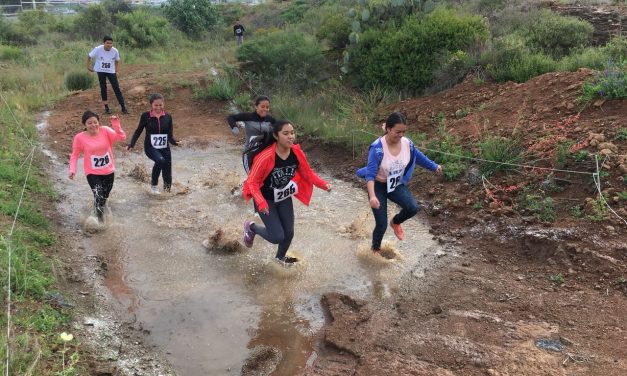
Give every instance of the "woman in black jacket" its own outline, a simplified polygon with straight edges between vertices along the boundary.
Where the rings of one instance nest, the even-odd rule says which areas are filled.
[[[151,192],[154,194],[160,194],[157,187],[159,176],[163,172],[164,192],[170,192],[172,181],[172,170],[170,144],[177,146],[179,143],[173,138],[173,123],[171,115],[165,112],[164,107],[164,97],[160,94],[156,93],[151,95],[149,99],[151,106],[151,111],[144,112],[140,117],[139,124],[126,150],[132,150],[145,127],[146,131],[144,146],[144,150],[146,155],[155,162],[152,170],[151,183]]]
[[[239,132],[236,122],[244,122],[245,136],[245,140],[244,149],[247,150],[251,139],[258,135],[265,133],[271,133],[272,130],[270,125],[275,122],[275,119],[269,115],[270,107],[270,99],[266,96],[260,96],[255,99],[255,111],[248,113],[248,112],[231,115],[227,117],[228,123],[232,130],[233,134],[237,135]]]

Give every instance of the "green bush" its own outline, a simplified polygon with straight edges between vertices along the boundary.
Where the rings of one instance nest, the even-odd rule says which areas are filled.
[[[289,2],[289,6],[281,13],[281,18],[287,23],[291,24],[295,24],[301,21],[306,13],[310,7],[309,3],[305,0],[294,0]]]
[[[319,8],[311,8],[306,14],[303,23],[310,26],[309,32],[314,35],[320,40],[326,40],[331,48],[336,49],[342,49],[347,45],[349,36],[351,29],[350,20],[344,15],[346,8],[336,5],[334,6],[327,6]]]
[[[482,174],[488,176],[498,171],[510,171],[518,168],[504,163],[518,164],[521,160],[522,148],[517,140],[498,136],[490,136],[479,142],[480,158],[486,160],[486,162],[482,162],[480,168]]]
[[[448,180],[455,180],[461,177],[463,173],[467,170],[469,158],[473,156],[469,151],[464,149],[461,144],[461,140],[456,136],[448,132],[445,127],[445,119],[442,113],[439,113],[435,120],[438,125],[438,137],[430,141],[424,151],[425,155],[443,167],[443,175]]]
[[[16,26],[18,31],[27,35],[35,37],[38,37],[55,30],[57,22],[55,16],[40,9],[21,12]]]
[[[350,50],[351,56],[349,65],[353,76],[362,87],[371,87],[377,85],[387,88],[416,92],[420,92],[432,82],[433,72],[438,63],[436,57],[441,55],[443,51],[454,52],[465,49],[481,41],[485,41],[489,35],[486,21],[479,16],[458,14],[454,10],[439,8],[432,12],[423,21],[412,17],[406,19],[400,26],[381,29],[370,28],[361,34],[360,41]]]
[[[74,72],[70,72],[65,74],[64,81],[65,87],[70,91],[79,91],[86,90],[92,87],[94,83],[93,76],[91,73],[83,71],[76,71]]]
[[[549,10],[544,9],[539,11],[532,17],[523,34],[528,45],[535,51],[542,52],[555,58],[559,58],[569,54],[572,49],[583,47],[587,45],[591,40],[592,34],[594,30],[593,26],[587,22],[574,17],[559,15]]]
[[[95,4],[81,10],[74,20],[74,30],[76,34],[88,37],[93,40],[102,41],[102,38],[106,35],[111,35],[113,28],[111,16],[102,4]]]
[[[24,55],[23,50],[17,47],[11,46],[6,46],[0,45],[0,61],[16,61],[18,60]]]
[[[598,97],[602,97],[608,99],[623,99],[627,98],[627,61],[623,62],[619,64],[615,64],[611,61],[609,61],[606,68],[603,72],[597,73],[593,79],[583,84],[582,88],[583,94],[580,98],[580,102],[587,103]]]
[[[216,6],[205,0],[170,0],[162,7],[166,16],[175,27],[183,32],[188,36],[194,39],[200,39],[204,33],[219,25],[222,21],[221,15]]]
[[[146,10],[141,9],[130,13],[118,15],[118,26],[114,35],[118,42],[134,48],[145,48],[166,45],[170,34],[170,25],[166,19],[162,17],[149,14]]]
[[[556,218],[556,214],[554,200],[550,197],[543,197],[540,195],[531,193],[529,189],[524,189],[519,196],[517,202],[517,210],[524,214],[532,215],[539,220],[545,222],[554,222]]]
[[[235,77],[224,77],[220,76],[215,78],[212,83],[205,88],[196,89],[194,92],[194,96],[196,99],[205,100],[211,99],[216,100],[230,100],[235,98],[239,89],[240,81]]]
[[[276,31],[259,37],[251,42],[245,42],[237,49],[236,54],[237,60],[243,63],[243,67],[246,71],[255,75],[266,81],[271,80],[276,84],[287,83],[293,88],[299,88],[311,86],[319,81],[324,71],[324,58],[321,45],[315,40],[307,38],[301,34],[288,31]]]
[[[557,63],[550,57],[540,53],[534,53],[526,46],[523,38],[518,34],[510,34],[495,41],[493,50],[483,55],[481,59],[491,77],[497,81],[506,81],[510,80],[520,83],[525,82],[531,78],[541,74],[553,71],[557,68]]]
[[[131,13],[132,9],[129,2],[124,0],[104,0],[99,3],[104,6],[107,12],[111,15],[113,24],[118,25],[119,16],[127,13]]]

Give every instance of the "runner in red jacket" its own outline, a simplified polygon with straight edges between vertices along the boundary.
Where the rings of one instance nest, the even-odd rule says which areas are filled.
[[[274,244],[278,244],[276,259],[284,265],[290,265],[298,261],[295,257],[285,257],[294,235],[294,216],[292,195],[308,206],[310,202],[314,185],[327,191],[331,190],[330,184],[322,179],[311,169],[305,155],[300,146],[295,144],[294,126],[289,121],[279,121],[272,126],[273,137],[260,153],[256,155],[247,179],[244,184],[243,193],[246,200],[254,199],[255,209],[261,214],[261,218],[266,227],[262,227],[250,221],[244,222],[244,244],[248,247],[252,247],[254,238],[256,234]]]

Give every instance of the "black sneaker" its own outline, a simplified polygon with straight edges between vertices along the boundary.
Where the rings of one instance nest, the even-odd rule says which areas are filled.
[[[122,108],[122,113],[126,115],[129,115],[130,113],[126,108]]]
[[[104,113],[107,114],[111,114],[111,112],[108,106],[105,106]]]
[[[287,264],[293,264],[298,262],[299,260],[297,258],[293,257],[285,256],[283,259],[283,261]]]

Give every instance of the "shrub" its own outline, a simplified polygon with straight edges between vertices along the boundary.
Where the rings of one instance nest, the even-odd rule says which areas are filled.
[[[347,45],[351,27],[349,19],[344,15],[346,7],[336,6],[326,6],[319,8],[311,8],[306,14],[302,23],[310,27],[309,33],[314,34],[319,40],[326,40],[331,48],[336,49],[342,49]]]
[[[592,80],[585,83],[582,87],[583,94],[580,98],[580,102],[587,103],[598,97],[602,97],[608,99],[622,99],[627,98],[627,61],[615,66],[612,61],[609,61],[605,70],[595,75],[595,76]]]
[[[169,0],[163,7],[165,15],[175,27],[183,32],[191,38],[198,39],[202,37],[203,33],[208,31],[219,25],[223,21],[217,7],[209,2],[204,0]]]
[[[353,76],[362,87],[371,87],[377,85],[387,88],[420,92],[431,83],[433,77],[432,73],[438,63],[436,57],[444,51],[454,52],[460,50],[464,50],[477,42],[486,40],[488,36],[488,26],[480,16],[458,14],[449,9],[440,8],[430,13],[423,21],[412,17],[406,19],[400,27],[391,27],[387,29],[369,29],[360,35],[360,40],[351,50],[350,66]]]
[[[116,40],[121,43],[134,48],[150,47],[162,45],[166,44],[169,37],[170,26],[167,20],[162,17],[149,14],[146,10],[141,9],[130,13],[118,15],[118,26],[114,35]]]
[[[55,16],[40,9],[36,10],[28,11],[20,13],[16,28],[19,32],[36,38],[56,29],[57,22]]]
[[[482,62],[486,67],[486,71],[497,81],[506,81],[510,80],[520,83],[524,82],[538,75],[549,72],[554,71],[556,67],[555,61],[551,58],[540,53],[534,53],[526,46],[523,38],[518,34],[510,34],[495,41],[493,49],[482,56]]]
[[[74,29],[76,34],[86,36],[93,40],[101,41],[104,35],[111,35],[113,27],[111,16],[102,4],[94,4],[82,9],[76,17],[74,21]]]
[[[556,218],[556,214],[554,200],[550,197],[543,197],[536,194],[530,193],[529,189],[524,189],[519,196],[517,204],[517,209],[522,213],[532,215],[539,220],[546,222],[554,222]]]
[[[23,50],[17,47],[11,46],[4,46],[0,45],[0,61],[15,61],[20,59],[23,55]]]
[[[429,158],[439,164],[443,166],[443,175],[448,180],[457,180],[466,170],[468,165],[469,157],[473,157],[471,153],[463,148],[458,137],[453,135],[446,131],[444,124],[445,119],[438,114],[436,118],[436,122],[440,123],[438,130],[438,138],[430,141],[427,146],[424,152]]]
[[[194,91],[194,97],[197,99],[206,100],[210,99],[221,100],[230,100],[236,98],[240,83],[238,79],[230,76],[225,77],[219,76],[214,79],[213,82],[203,89],[198,89]]]
[[[559,15],[549,10],[544,9],[534,13],[534,14],[523,33],[527,43],[534,51],[542,52],[555,58],[559,58],[568,54],[572,49],[585,46],[590,42],[594,29],[591,24],[575,17]]]
[[[64,82],[67,89],[71,91],[79,91],[86,90],[92,87],[94,83],[93,75],[88,72],[80,71],[75,71],[73,72],[69,72],[65,74]]]
[[[287,83],[293,88],[300,88],[310,86],[321,79],[324,68],[324,58],[320,44],[314,40],[306,38],[301,34],[287,31],[279,31],[258,37],[254,42],[245,42],[237,49],[236,54],[237,59],[242,62],[245,70],[259,77],[265,81],[271,80],[276,84]]]
[[[430,88],[426,92],[432,93],[444,90],[453,86],[460,82],[467,74],[477,67],[478,61],[474,55],[461,50],[451,53],[445,50],[441,57],[437,59],[439,63],[433,72],[433,81]]]
[[[304,15],[310,7],[310,6],[306,0],[293,0],[295,1],[290,1],[289,5],[281,14],[281,18],[287,23],[291,24],[295,24],[299,22],[303,19]]]
[[[124,0],[105,0],[100,2],[105,8],[107,12],[111,15],[113,24],[118,25],[118,20],[120,15],[127,13],[131,13],[132,9],[129,2]]]
[[[509,171],[517,169],[517,167],[509,165],[519,163],[521,159],[522,148],[517,140],[498,136],[490,136],[479,142],[480,158],[488,161],[482,162],[480,168],[483,175],[488,176],[498,171]]]

